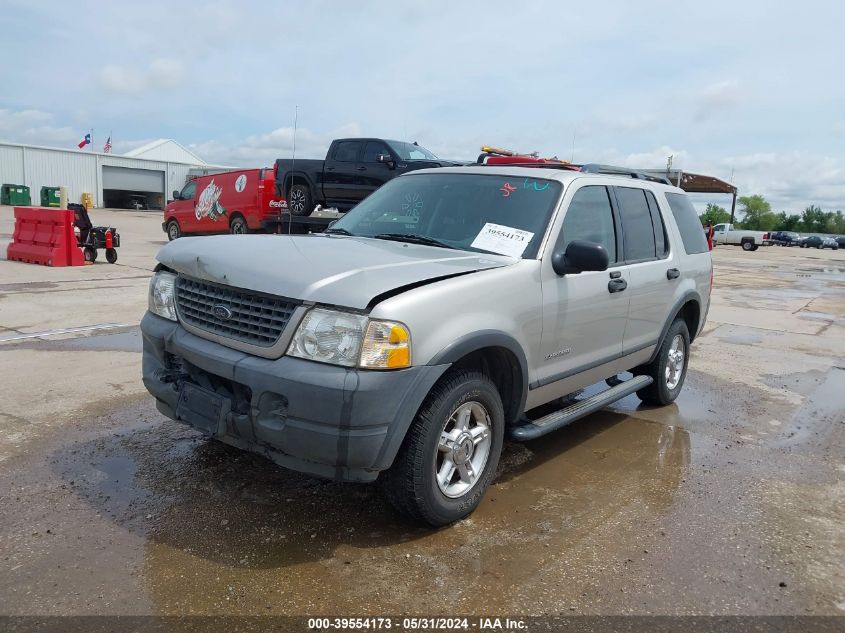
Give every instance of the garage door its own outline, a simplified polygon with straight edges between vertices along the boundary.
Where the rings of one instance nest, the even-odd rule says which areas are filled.
[[[165,185],[165,175],[163,171],[119,167],[103,166],[103,190],[110,189],[128,191],[164,193]]]

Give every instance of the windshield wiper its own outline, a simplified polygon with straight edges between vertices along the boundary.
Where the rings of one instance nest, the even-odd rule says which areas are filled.
[[[448,244],[439,240],[422,235],[395,233],[383,233],[372,236],[376,239],[392,240],[393,241],[406,242],[452,249],[456,249],[456,247]]]
[[[324,233],[329,234],[335,234],[340,235],[353,236],[354,234],[347,230],[343,228],[328,228],[324,230]]]

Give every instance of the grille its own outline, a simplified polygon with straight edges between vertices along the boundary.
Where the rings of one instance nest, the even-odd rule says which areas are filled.
[[[179,276],[176,283],[176,302],[179,315],[188,324],[208,332],[249,344],[270,347],[278,341],[294,310],[298,304],[289,300],[271,297],[245,290],[196,280]],[[214,314],[214,306],[223,306],[231,312],[231,317],[224,319]]]

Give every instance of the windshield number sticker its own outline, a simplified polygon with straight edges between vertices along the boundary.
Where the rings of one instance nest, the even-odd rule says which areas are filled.
[[[521,257],[533,237],[534,233],[502,225],[491,223],[486,223],[472,243],[471,247],[513,257]]]

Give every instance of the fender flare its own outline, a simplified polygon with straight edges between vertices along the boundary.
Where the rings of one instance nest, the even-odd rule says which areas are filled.
[[[514,337],[500,330],[480,330],[461,337],[453,341],[432,358],[428,364],[432,365],[453,364],[469,354],[482,349],[492,347],[500,347],[506,349],[514,355],[518,363],[519,376],[514,375],[515,395],[511,410],[514,412],[513,419],[523,414],[528,392],[528,364],[523,348]]]
[[[669,312],[669,316],[663,326],[654,351],[648,361],[643,364],[648,364],[654,361],[658,354],[661,348],[669,329],[684,305],[690,301],[697,302],[699,309],[699,321],[698,326],[699,328],[706,314],[702,314],[702,300],[700,294],[694,290],[688,290],[677,300]],[[697,329],[696,332],[690,332],[690,339],[694,339],[697,334]]]
[[[312,198],[316,203],[316,195],[317,189],[316,184],[306,171],[293,171],[291,172],[285,172],[283,180],[281,194],[286,197],[286,192],[292,184],[295,177],[305,181],[311,192]]]

